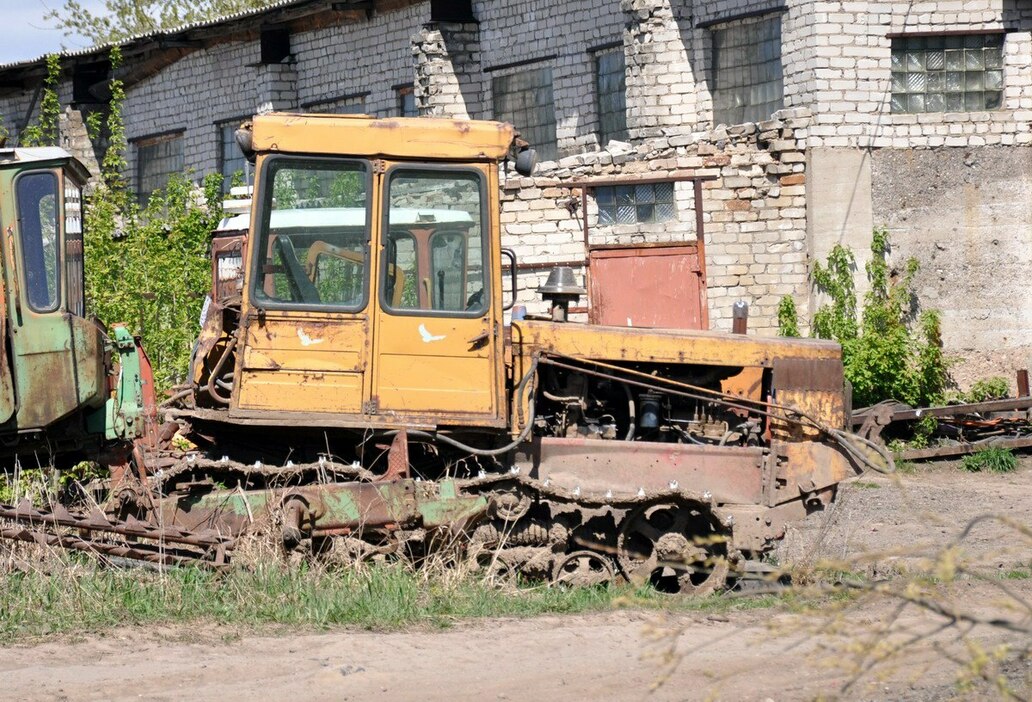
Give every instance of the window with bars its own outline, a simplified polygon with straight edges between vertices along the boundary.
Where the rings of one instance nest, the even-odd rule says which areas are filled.
[[[245,184],[249,181],[249,164],[236,142],[235,133],[244,119],[238,119],[225,122],[218,125],[220,142],[220,153],[219,170],[223,177],[222,188],[224,194],[229,192],[235,177],[242,178]]]
[[[413,86],[408,85],[396,88],[398,115],[402,117],[418,117],[419,113],[417,108]]]
[[[626,105],[625,59],[622,46],[596,55],[596,95],[599,120],[599,141],[604,146],[611,140],[623,140],[627,138]]]
[[[496,120],[511,122],[520,133],[537,151],[541,160],[553,160],[557,158],[556,120],[553,97],[552,72],[550,66],[522,71],[513,75],[497,76],[492,79],[493,113]]]
[[[594,194],[598,210],[598,225],[603,226],[622,224],[640,224],[665,222],[675,219],[677,214],[674,199],[674,182],[660,182],[654,183],[632,184],[594,187]]]
[[[896,37],[891,39],[891,113],[905,113],[966,112],[999,109],[1002,104],[1003,78],[1003,34],[971,34],[963,35],[912,37]]]
[[[165,188],[171,175],[182,172],[184,168],[183,132],[145,138],[135,141],[137,164],[137,195],[140,202],[145,204],[152,193],[156,190]]]
[[[315,103],[308,105],[307,111],[315,113],[332,114],[365,114],[365,95],[358,95]]]
[[[783,107],[783,76],[781,54],[781,18],[780,14],[742,24],[713,29],[712,33],[713,43],[713,114],[713,123],[736,124],[764,120]]]

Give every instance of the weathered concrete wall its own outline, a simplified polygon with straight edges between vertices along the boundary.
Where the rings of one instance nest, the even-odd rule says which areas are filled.
[[[1032,148],[983,147],[963,149],[914,150],[875,150],[872,157],[874,223],[888,226],[894,246],[893,261],[900,262],[914,255],[922,265],[916,281],[921,307],[940,309],[943,320],[944,344],[948,353],[961,359],[953,373],[962,386],[987,375],[1003,375],[1013,383],[1014,369],[1032,367],[1032,290],[1029,277],[1032,270]]]

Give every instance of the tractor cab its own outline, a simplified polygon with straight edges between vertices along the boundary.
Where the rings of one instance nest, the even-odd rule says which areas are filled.
[[[501,255],[497,201],[499,164],[515,150],[515,135],[510,125],[490,122],[468,123],[434,119],[372,119],[363,116],[270,114],[257,117],[243,132],[243,148],[256,160],[256,181],[239,309],[219,310],[202,340],[193,371],[200,404],[228,405],[229,418],[240,423],[279,424],[301,413],[335,427],[507,427],[507,404],[504,385]],[[226,323],[227,314],[240,322]]]
[[[58,147],[0,149],[0,213],[3,299],[0,317],[0,454],[9,455],[38,449],[41,444],[56,452],[88,446],[97,438],[118,433],[109,422],[122,410],[114,410],[109,375],[111,347],[100,326],[84,318],[83,229],[83,187],[90,176],[80,162]],[[119,327],[126,353],[136,354],[134,339]]]

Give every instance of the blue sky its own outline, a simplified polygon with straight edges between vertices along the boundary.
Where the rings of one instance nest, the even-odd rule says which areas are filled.
[[[62,46],[71,50],[86,48],[90,43],[80,37],[65,37],[61,31],[49,29],[43,19],[48,9],[61,8],[65,0],[0,0],[0,20],[4,29],[4,36],[0,44],[0,64],[15,62],[36,58],[45,53],[61,50]],[[80,0],[80,5],[91,11],[96,12],[104,10],[104,0]]]

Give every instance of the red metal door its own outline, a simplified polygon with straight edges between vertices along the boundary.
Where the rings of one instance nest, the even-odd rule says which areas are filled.
[[[708,329],[705,278],[698,247],[693,245],[655,247],[625,247],[591,250],[590,255],[590,316],[593,324],[653,328]]]

